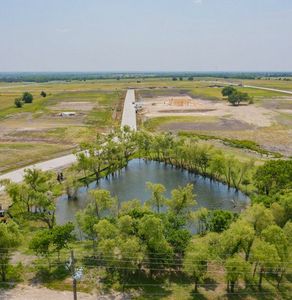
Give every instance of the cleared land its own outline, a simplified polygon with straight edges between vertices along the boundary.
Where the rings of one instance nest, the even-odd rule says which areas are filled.
[[[69,153],[82,142],[92,141],[95,137],[97,132],[107,132],[113,127],[118,125],[121,112],[122,99],[125,92],[123,90],[109,89],[104,90],[102,85],[80,82],[53,82],[55,83],[37,84],[26,84],[20,85],[12,84],[0,85],[0,173],[33,163]],[[34,100],[32,104],[26,104],[21,108],[14,107],[14,99],[20,96],[24,91],[28,91],[33,94]],[[61,115],[62,112],[75,112],[72,116]],[[39,95],[41,91],[47,92],[47,97],[44,98]]]
[[[254,141],[268,151],[278,152],[286,156],[292,156],[292,97],[289,96],[277,95],[273,92],[257,90],[251,90],[247,88],[238,88],[254,97],[254,104],[235,107],[223,100],[220,94],[222,87],[212,86],[203,88],[204,93],[202,93],[202,87],[198,87],[200,95],[196,94],[196,88],[190,89],[173,89],[169,90],[161,89],[146,90],[140,91],[140,95],[139,99],[143,107],[140,114],[146,128],[153,130],[169,131],[176,132],[186,131],[204,135],[217,136],[221,138],[225,138]],[[194,82],[193,85],[206,85],[206,82]]]
[[[292,121],[291,111],[292,103],[292,97],[275,92],[243,88],[239,89],[253,96],[255,104],[250,106],[232,107],[222,100],[220,83],[210,83],[210,78],[202,78],[192,81],[154,78],[140,80],[130,79],[113,80],[63,81],[44,83],[0,83],[0,173],[70,152],[80,143],[93,140],[98,132],[107,132],[120,123],[123,101],[128,88],[136,89],[137,99],[145,103],[145,108],[137,123],[141,125],[141,119],[147,128],[160,130],[185,131],[231,138],[252,140],[269,150],[278,151],[288,156],[292,153],[291,139]],[[253,81],[244,81],[244,84],[261,85],[289,90],[292,85],[291,81],[267,80],[257,80]],[[14,107],[14,99],[20,96],[25,91],[31,92],[34,97],[34,102],[19,109]],[[61,117],[60,112],[75,112],[75,116]],[[44,90],[47,94],[46,99],[39,95]]]

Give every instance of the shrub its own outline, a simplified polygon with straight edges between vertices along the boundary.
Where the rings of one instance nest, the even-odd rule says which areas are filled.
[[[31,103],[33,102],[33,98],[32,94],[28,92],[24,92],[22,97],[22,101],[25,103]]]
[[[21,108],[23,106],[23,102],[21,98],[15,98],[15,102],[14,100],[15,105],[17,108]]]

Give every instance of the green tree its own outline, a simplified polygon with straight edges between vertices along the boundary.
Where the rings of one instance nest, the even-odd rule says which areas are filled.
[[[87,205],[84,210],[77,212],[76,216],[78,225],[87,238],[92,241],[92,245],[94,254],[96,254],[98,236],[94,226],[105,216],[116,210],[117,202],[117,198],[112,198],[109,191],[103,190],[93,190],[89,192],[90,196],[90,201]]]
[[[267,209],[263,204],[254,204],[254,205],[245,210],[242,214],[242,218],[252,225],[257,235],[258,233],[258,236],[261,232],[263,230],[270,225],[274,224],[274,218],[272,213],[271,210]]]
[[[13,203],[9,209],[9,213],[14,217],[29,220],[38,220],[44,222],[51,229],[55,224],[55,212],[56,208],[55,203],[56,198],[62,194],[62,188],[55,179],[54,173],[50,172],[45,172],[35,169],[25,169],[24,182],[20,183],[12,183],[10,182],[6,183],[6,191],[11,198]]]
[[[42,91],[41,90],[40,96],[44,97],[44,99],[47,95],[46,92]]]
[[[227,86],[223,88],[221,92],[223,97],[227,97],[231,95],[233,93],[237,91],[233,86]]]
[[[183,215],[187,216],[189,215],[191,210],[197,203],[195,199],[195,196],[193,192],[193,184],[189,184],[184,187],[179,187],[176,189],[172,190],[171,195],[172,195],[171,199],[167,201],[167,206],[169,207],[170,211],[178,215]]]
[[[21,98],[15,98],[15,99],[14,103],[17,108],[21,108],[23,106],[23,102]]]
[[[115,239],[118,235],[119,234],[118,229],[115,225],[109,222],[108,220],[104,219],[102,220],[100,220],[94,227],[94,228],[97,232],[98,235],[101,240],[110,239]]]
[[[195,292],[199,291],[198,290],[198,284],[203,280],[207,273],[208,265],[208,261],[210,257],[208,244],[203,240],[198,239],[194,239],[190,244],[187,249],[185,255],[185,257],[183,263],[183,268],[186,274],[193,277],[195,282]]]
[[[253,227],[250,223],[242,219],[240,219],[230,225],[230,228],[223,232],[220,240],[221,248],[221,255],[223,258],[232,256],[237,253],[244,252],[245,256],[245,260],[248,261],[250,257],[251,248],[255,239],[255,231]]]
[[[161,184],[156,184],[149,182],[147,182],[146,185],[147,189],[151,191],[151,198],[145,202],[152,207],[155,207],[157,211],[157,213],[160,213],[161,208],[163,207],[166,202],[166,199],[163,194],[164,194],[166,190],[164,186]]]
[[[232,105],[236,105],[237,106],[242,102],[244,102],[249,101],[249,97],[247,93],[243,93],[239,91],[235,91],[228,96],[228,100]]]
[[[0,260],[0,267],[1,277],[2,281],[6,281],[7,273],[9,265],[9,261],[11,257],[11,253],[14,249],[20,245],[21,241],[21,235],[17,224],[11,220],[6,223],[0,223],[0,247],[1,251]]]
[[[89,205],[92,212],[96,217],[101,218],[105,212],[106,213],[115,212],[117,208],[117,200],[116,198],[111,196],[110,192],[106,190],[101,190],[97,189],[95,190],[91,190],[89,193],[91,200]]]
[[[172,249],[170,245],[167,241],[165,235],[165,230],[164,225],[161,219],[153,215],[148,214],[139,219],[138,228],[138,235],[145,243],[149,260],[148,266],[152,274],[154,269],[164,268],[165,266],[169,266],[173,253]]]
[[[52,244],[55,249],[57,252],[58,256],[58,260],[60,260],[60,251],[65,248],[68,248],[68,244],[76,239],[73,233],[74,227],[73,223],[68,222],[70,223],[68,223],[64,225],[58,225],[53,228],[52,233]]]
[[[29,247],[34,251],[36,255],[46,258],[48,260],[49,268],[51,268],[51,256],[54,252],[51,246],[52,242],[52,234],[51,230],[47,229],[42,229],[44,230],[39,231],[35,234],[30,242]]]
[[[33,101],[33,96],[32,94],[28,92],[24,92],[22,96],[22,101],[25,103],[32,103]]]
[[[164,226],[164,234],[166,239],[172,247],[174,252],[177,256],[177,257],[181,257],[184,255],[185,251],[190,239],[191,239],[192,235],[189,230],[185,228],[186,224],[186,219],[182,216],[169,212],[162,214],[161,216]]]
[[[208,216],[207,229],[211,231],[217,232],[219,233],[224,231],[229,228],[230,224],[234,221],[234,215],[233,213],[229,211],[219,210],[212,210],[214,211],[209,211]]]
[[[292,169],[292,160],[268,160],[263,166],[259,166],[254,176],[255,185],[258,189],[259,193],[263,193],[267,195],[274,194],[283,189],[291,187]]]
[[[277,250],[275,246],[269,243],[259,239],[257,239],[252,248],[252,258],[255,263],[254,274],[255,274],[258,268],[259,279],[258,286],[260,290],[262,287],[262,280],[265,274],[269,273],[278,269],[280,265],[280,258],[278,255]]]
[[[283,229],[276,225],[270,225],[270,226],[263,230],[261,234],[263,240],[275,246],[277,250],[278,255],[281,260],[281,263],[278,272],[278,288],[280,284],[284,275],[289,264],[287,263],[289,260],[289,250],[288,246],[289,246],[288,242],[287,237]]]
[[[245,261],[240,255],[235,255],[235,256],[227,258],[224,265],[225,266],[227,283],[227,291],[233,293],[236,291],[234,289],[236,284],[240,278],[245,279],[246,277],[250,272],[250,264]]]

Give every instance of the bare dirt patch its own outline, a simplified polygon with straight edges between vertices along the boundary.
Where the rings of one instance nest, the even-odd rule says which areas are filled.
[[[269,109],[254,105],[242,105],[238,107],[233,106],[223,101],[211,101],[198,99],[194,99],[189,96],[181,96],[177,97],[159,97],[142,99],[141,102],[143,108],[142,113],[147,118],[166,116],[177,116],[182,115],[189,116],[207,116],[222,117],[240,121],[240,122],[249,124],[254,126],[261,127],[271,126],[275,121],[275,117],[277,114]]]
[[[241,121],[235,120],[231,120],[223,119],[218,122],[195,122],[197,123],[185,122],[177,123],[175,122],[167,124],[161,125],[159,129],[172,131],[174,132],[181,131],[204,130],[209,130],[213,131],[217,130],[224,131],[230,131],[246,130],[254,128],[249,124]]]
[[[63,101],[65,102],[61,102],[56,105],[50,107],[51,110],[57,110],[59,111],[64,110],[73,111],[71,110],[78,111],[90,111],[96,106],[94,103],[90,102],[69,102]]]

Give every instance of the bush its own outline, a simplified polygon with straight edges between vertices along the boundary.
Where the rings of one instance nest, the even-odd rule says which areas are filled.
[[[23,106],[23,102],[21,98],[15,98],[15,102],[14,100],[15,105],[17,108],[21,108]]]
[[[43,97],[46,97],[47,96],[46,92],[43,91],[39,94]]]
[[[24,92],[22,97],[22,101],[25,103],[31,103],[33,102],[33,98],[32,94],[28,92]]]

